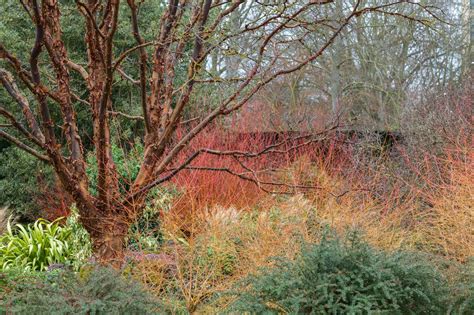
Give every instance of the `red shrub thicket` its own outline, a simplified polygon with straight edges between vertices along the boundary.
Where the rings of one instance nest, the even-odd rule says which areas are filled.
[[[192,220],[192,212],[201,211],[216,205],[223,207],[235,207],[241,209],[249,209],[255,207],[266,194],[254,182],[240,178],[237,174],[264,182],[282,183],[295,186],[301,185],[312,186],[315,182],[305,182],[305,168],[310,165],[303,165],[300,174],[289,178],[284,175],[297,161],[302,159],[316,165],[330,174],[337,174],[342,172],[348,164],[351,148],[347,141],[347,137],[342,134],[330,131],[319,134],[306,131],[275,131],[254,129],[249,130],[245,124],[239,127],[239,122],[231,122],[232,129],[216,124],[209,128],[193,139],[176,161],[175,166],[179,165],[185,161],[190,154],[202,148],[217,150],[223,152],[234,151],[256,153],[270,147],[269,151],[253,157],[222,155],[204,153],[191,163],[192,168],[207,168],[203,170],[183,170],[171,181],[185,192],[175,202],[173,206],[173,212],[185,226],[185,220]],[[309,189],[267,184],[261,184],[262,188],[267,191],[286,192],[304,191]],[[181,136],[184,130],[178,130],[177,137]]]

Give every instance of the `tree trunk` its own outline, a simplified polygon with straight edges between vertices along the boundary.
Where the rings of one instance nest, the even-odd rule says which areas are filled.
[[[94,255],[99,263],[111,265],[115,268],[120,268],[122,265],[124,257],[125,241],[126,233],[128,229],[128,225],[124,224],[120,226],[102,226],[98,228],[103,230],[98,235],[92,239],[93,243],[93,247]]]
[[[129,223],[117,221],[116,218],[111,217],[109,218],[104,218],[103,221],[98,221],[96,226],[87,228],[90,234],[92,242],[92,248],[94,257],[99,264],[110,265],[116,268],[121,268],[125,254],[125,240],[129,226]]]
[[[125,254],[125,239],[130,225],[130,221],[124,218],[119,214],[111,212],[111,214],[102,216],[98,216],[94,218],[89,218],[81,216],[81,221],[85,228],[89,232],[92,243],[93,257],[99,264],[110,265],[118,270],[122,265]]]

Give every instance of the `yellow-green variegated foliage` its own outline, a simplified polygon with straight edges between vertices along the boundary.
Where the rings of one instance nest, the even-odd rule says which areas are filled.
[[[73,235],[74,227],[69,224],[65,226],[61,226],[57,220],[50,222],[43,219],[39,219],[34,223],[29,225],[15,224],[13,227],[8,221],[7,231],[4,235],[0,236],[0,271],[13,268],[18,268],[26,270],[44,271],[52,264],[70,264],[74,265],[74,261],[77,260],[77,250]]]

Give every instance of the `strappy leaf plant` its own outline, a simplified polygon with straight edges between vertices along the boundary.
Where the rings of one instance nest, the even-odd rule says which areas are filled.
[[[34,224],[28,225],[16,224],[13,229],[9,221],[7,227],[7,231],[4,235],[0,236],[0,271],[12,268],[21,268],[27,270],[37,270],[39,271],[46,270],[49,265],[56,263],[67,263],[73,253],[69,243],[71,236],[71,229],[68,227],[64,227],[59,224],[60,219],[50,222],[43,219],[38,219]]]

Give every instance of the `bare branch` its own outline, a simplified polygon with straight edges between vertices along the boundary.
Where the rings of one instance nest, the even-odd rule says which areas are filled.
[[[138,80],[136,80],[126,73],[125,72],[122,68],[118,67],[117,70],[121,76],[125,79],[129,81],[135,85],[141,86],[140,85],[140,81]]]
[[[144,117],[143,116],[131,115],[118,111],[109,111],[109,113],[112,117],[121,116],[125,117],[126,118],[134,120],[138,120],[143,121],[144,119]]]
[[[135,51],[140,49],[154,44],[154,42],[148,42],[140,44],[128,49],[122,53],[121,54],[113,63],[113,66],[112,71],[115,71],[120,65],[123,60],[130,54]]]
[[[80,65],[75,63],[70,60],[67,60],[67,66],[73,70],[74,70],[79,73],[84,80],[84,81],[88,82],[89,78],[89,75],[87,71]]]
[[[45,144],[27,130],[22,124],[17,121],[13,114],[9,112],[5,109],[2,107],[0,107],[0,115],[6,118],[11,122],[11,126],[15,128],[25,136],[31,141],[39,146],[43,148],[45,148]]]
[[[19,148],[32,155],[42,161],[50,163],[50,161],[49,157],[38,152],[32,148],[25,144],[15,137],[10,135],[2,130],[0,128],[0,137],[2,137],[10,142]]]
[[[83,3],[79,1],[76,1],[77,5],[83,10],[79,10],[84,14],[85,11],[85,16],[90,22],[93,26],[98,35],[103,39],[105,39],[105,36],[101,31],[98,26],[92,13],[89,9],[88,6]]]
[[[23,114],[27,121],[29,126],[33,133],[36,138],[43,144],[45,140],[43,133],[42,133],[30,107],[28,100],[22,95],[17,86],[13,80],[13,76],[9,72],[4,69],[0,69],[0,80],[7,91],[10,95],[18,104],[23,113]]]
[[[144,117],[143,116],[135,115],[131,115],[118,111],[109,111],[109,113],[112,117],[121,116],[125,118],[135,120],[139,120],[143,121],[144,119]],[[180,122],[181,125],[187,124],[194,121],[198,120],[201,117],[196,117],[189,119]]]
[[[150,120],[148,116],[147,96],[146,93],[147,82],[146,77],[147,73],[146,69],[147,57],[146,51],[143,46],[139,48],[140,55],[139,59],[140,73],[140,82],[139,80],[141,97],[142,108],[145,124],[145,128],[147,133],[151,131],[150,126]],[[136,41],[140,45],[145,43],[139,32],[137,13],[137,8],[134,0],[127,0],[129,7],[131,11],[132,27],[132,31]]]
[[[229,168],[221,167],[192,166],[191,166],[184,168],[188,170],[207,171],[212,171],[225,172],[231,175],[236,176],[244,180],[249,181],[253,183],[260,189],[265,192],[270,193],[290,194],[294,192],[295,189],[324,189],[318,186],[306,185],[294,185],[281,182],[264,181],[257,178],[253,178],[246,175],[246,173],[239,173]],[[270,191],[264,188],[263,185],[276,186],[288,188],[292,190],[292,192],[278,191]]]
[[[32,50],[30,58],[31,76],[34,87],[40,106],[40,111],[45,132],[45,140],[48,145],[56,150],[56,140],[53,128],[53,123],[48,106],[45,92],[40,87],[41,79],[38,64],[38,59],[41,52],[44,39],[44,29],[42,19],[37,1],[38,0],[32,0],[32,3],[34,15],[34,20],[36,27],[36,34],[34,46]]]
[[[64,131],[71,156],[72,168],[75,172],[74,176],[80,179],[85,187],[86,184],[85,164],[83,150],[82,141],[79,135],[74,108],[72,107],[70,80],[70,76],[67,65],[78,71],[85,79],[89,77],[87,73],[83,68],[69,60],[67,51],[64,43],[62,39],[62,34],[60,22],[60,12],[57,1],[49,0],[43,0],[42,5],[42,11],[44,23],[41,27],[44,28],[44,44],[47,50],[56,75],[56,80],[58,87],[58,97],[60,101],[60,107],[64,123]]]
[[[54,101],[58,103],[61,101],[56,94],[52,92],[45,86],[40,82],[37,84],[33,82],[33,78],[29,72],[25,70],[25,66],[13,55],[7,51],[5,47],[0,43],[0,59],[6,59],[12,67],[17,75],[26,87],[38,98],[42,97],[46,94],[49,97]]]

